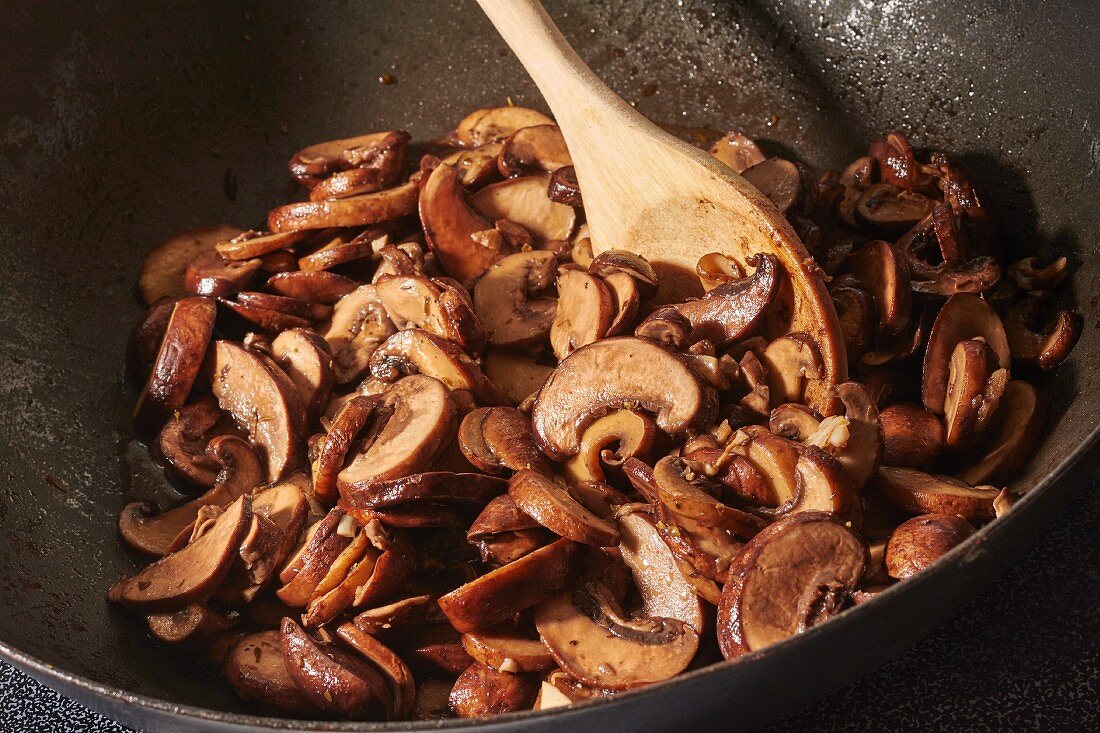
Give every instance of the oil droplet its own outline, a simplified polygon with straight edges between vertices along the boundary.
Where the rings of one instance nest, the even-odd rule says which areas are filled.
[[[642,91],[642,95],[647,98],[651,97],[655,95],[658,89],[657,84],[651,83],[644,87]]]
[[[387,72],[382,74],[378,78],[378,82],[383,85],[391,85],[396,84],[398,80],[393,74]]]

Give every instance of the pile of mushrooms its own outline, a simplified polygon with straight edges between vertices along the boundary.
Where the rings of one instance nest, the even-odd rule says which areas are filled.
[[[176,235],[146,257],[139,284],[148,311],[130,338],[127,369],[140,389],[133,421],[185,498],[175,506],[127,505],[118,522],[125,543],[156,561],[110,588],[109,600],[144,619],[152,636],[222,675],[239,695],[269,712],[311,718],[389,719],[465,717],[560,706],[668,679],[690,668],[755,652],[827,620],[926,568],[1013,504],[1004,487],[1038,445],[1048,422],[1044,399],[1029,381],[1065,361],[1081,330],[1080,316],[1055,304],[1067,260],[1001,262],[993,218],[964,167],[942,151],[922,162],[898,132],[881,139],[842,172],[822,172],[766,154],[750,139],[730,132],[709,149],[767,195],[799,232],[834,300],[847,358],[847,379],[827,377],[814,336],[783,330],[784,271],[769,253],[738,261],[723,253],[723,241],[698,262],[698,296],[668,304],[651,263],[629,252],[592,247],[568,150],[554,121],[534,110],[508,107],[476,110],[441,141],[416,145],[400,130],[314,144],[294,155],[289,168],[307,195],[269,212],[264,229],[208,228]]]

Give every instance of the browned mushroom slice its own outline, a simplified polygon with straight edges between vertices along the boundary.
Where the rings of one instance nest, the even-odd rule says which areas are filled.
[[[724,504],[717,497],[719,490],[715,484],[693,470],[688,462],[676,456],[667,456],[656,463],[653,470],[653,482],[657,489],[658,501],[676,516],[686,518],[703,526],[726,530],[744,538],[752,537],[765,526],[766,522],[757,517]]]
[[[323,142],[311,145],[297,152],[289,162],[290,173],[307,188],[313,188],[325,177],[333,173],[353,168],[363,168],[372,171],[378,186],[393,185],[404,169],[406,152],[410,136],[402,130],[373,133],[354,137]]]
[[[497,159],[497,164],[502,175],[509,177],[537,171],[551,173],[563,167],[572,166],[573,163],[560,129],[555,125],[537,125],[518,129],[505,141]]]
[[[292,714],[301,715],[315,714],[317,710],[296,686],[284,663],[280,632],[275,630],[250,634],[235,644],[222,665],[222,673],[239,696],[246,700],[254,700]]]
[[[509,106],[477,109],[461,120],[449,138],[449,143],[462,147],[475,147],[503,140],[522,128],[554,124],[553,120],[538,111],[527,108]]]
[[[711,424],[717,412],[717,396],[681,355],[652,341],[631,337],[615,337],[596,342],[575,351],[556,369],[541,389],[532,414],[532,422],[537,442],[542,450],[553,458],[563,460],[579,453],[584,430],[597,419],[614,410],[630,407],[654,413],[657,426],[670,436],[678,437]]]
[[[389,648],[354,624],[347,623],[337,628],[336,634],[353,649],[372,663],[382,674],[389,684],[392,694],[393,704],[388,717],[392,720],[404,719],[409,715],[415,699],[416,691],[412,673],[404,662]]]
[[[223,328],[234,333],[258,331],[268,334],[274,334],[291,328],[307,328],[311,326],[311,320],[267,308],[225,299],[217,300],[221,306]]]
[[[572,165],[559,168],[551,173],[547,190],[547,194],[551,201],[573,207],[583,207],[583,201],[575,169]],[[587,263],[577,262],[583,266]]]
[[[779,284],[779,271],[778,260],[770,254],[757,254],[746,263],[756,269],[750,277],[720,285],[712,289],[704,297],[675,306],[692,325],[691,340],[708,339],[720,346],[743,338],[761,321],[778,290]]]
[[[932,328],[924,358],[922,392],[923,404],[938,415],[943,413],[949,375],[951,355],[958,343],[964,340],[981,337],[995,353],[998,368],[1009,368],[1011,355],[1004,329],[999,317],[986,301],[972,294],[961,293],[951,296],[941,309]]]
[[[583,271],[575,269],[562,269],[557,277],[558,299],[555,317],[550,332],[551,346],[560,361],[577,349],[605,337],[615,315],[615,304],[610,292],[601,280]]]
[[[841,612],[848,595],[858,587],[868,563],[868,551],[862,540],[838,519],[826,513],[808,512],[784,518],[764,530],[748,543],[734,562],[718,608],[718,641],[722,653],[728,660],[764,648],[803,631]]]
[[[931,565],[952,549],[975,533],[974,527],[964,519],[957,516],[944,514],[927,514],[912,518],[900,525],[892,534],[885,548],[885,564],[890,577],[901,580],[912,576]]]
[[[157,555],[165,554],[177,536],[196,520],[200,508],[207,506],[226,507],[242,495],[249,492],[263,481],[263,473],[259,460],[245,441],[235,436],[216,436],[206,449],[206,454],[212,463],[221,467],[212,488],[201,496],[178,507],[158,515],[149,516],[144,505],[139,502],[128,504],[121,513],[118,524],[120,533],[129,546],[140,551]]]
[[[866,156],[858,159],[849,164],[840,177],[840,184],[844,190],[843,196],[837,204],[837,213],[843,221],[853,227],[858,225],[855,215],[857,204],[864,190],[872,184],[877,171],[873,158]]]
[[[275,208],[268,214],[267,225],[272,232],[285,232],[306,229],[365,226],[393,220],[416,212],[419,192],[417,180],[412,180],[393,188],[341,199],[293,203]]]
[[[421,595],[411,597],[362,611],[355,616],[352,623],[365,633],[377,636],[384,636],[388,634],[398,634],[409,628],[419,626],[427,622],[434,610],[438,616],[438,607],[431,595]]]
[[[530,419],[518,410],[508,407],[491,407],[477,409],[467,414],[463,419],[458,432],[459,447],[466,458],[480,470],[496,474],[506,469],[514,471],[530,468],[548,472],[548,465],[535,446],[532,438]]]
[[[474,718],[530,709],[537,695],[539,682],[536,677],[499,671],[475,661],[458,677],[450,694],[450,707],[459,718]]]
[[[632,329],[641,304],[641,296],[636,279],[629,274],[622,272],[616,272],[602,279],[604,284],[612,298],[614,314],[605,334],[612,336],[630,332]]]
[[[1083,327],[1082,315],[1070,310],[1060,310],[1045,322],[1043,318],[1044,304],[1034,295],[1021,301],[1008,312],[1004,323],[1007,338],[1014,358],[1030,365],[1035,365],[1045,371],[1051,370],[1064,361],[1078,341]]]
[[[341,506],[350,512],[363,508],[384,510],[409,504],[470,504],[480,506],[487,504],[493,498],[507,491],[507,482],[503,479],[475,473],[454,473],[441,471],[414,473],[385,480],[377,480],[367,485],[346,489],[342,495]]]
[[[1028,292],[1052,290],[1058,286],[1068,274],[1069,260],[1063,256],[1057,257],[1045,266],[1039,266],[1039,258],[1032,256],[1016,261],[1009,266],[1007,273],[1019,288]]]
[[[705,292],[709,292],[720,285],[738,281],[744,279],[744,271],[736,262],[725,255],[720,253],[710,253],[701,257],[696,266],[696,273]]]
[[[533,519],[519,509],[509,494],[502,494],[489,502],[470,526],[466,536],[470,543],[477,545],[484,561],[491,565],[505,565],[526,555],[545,544],[550,535]]]
[[[383,304],[390,319],[398,329],[419,328],[451,341],[470,353],[477,354],[485,344],[485,334],[480,320],[475,313],[466,293],[455,288],[443,287],[423,276],[395,276],[382,277],[375,284],[376,294]]]
[[[816,342],[805,333],[791,333],[770,342],[761,356],[761,361],[766,368],[770,399],[776,403],[802,401],[807,381],[821,379],[824,375],[824,366]]]
[[[925,473],[914,469],[881,466],[874,481],[875,488],[889,501],[899,508],[914,514],[939,513],[956,515],[971,521],[985,521],[995,517],[993,502],[999,494],[999,489],[989,485],[975,486],[949,476]]]
[[[794,163],[774,156],[753,165],[740,172],[743,177],[764,195],[772,201],[782,214],[787,214],[798,203],[802,188],[801,173]]]
[[[488,628],[462,634],[463,647],[477,661],[493,669],[514,674],[525,672],[540,672],[552,669],[557,665],[548,649],[540,639],[524,635],[512,623],[502,623]]]
[[[285,585],[275,592],[283,602],[292,607],[304,608],[315,594],[318,587],[332,571],[332,566],[351,544],[354,522],[351,530],[346,530],[346,523],[350,521],[342,510],[332,510],[311,531],[298,557],[292,559],[280,575],[280,579]]]
[[[538,392],[553,371],[553,367],[537,363],[532,357],[522,353],[505,349],[488,349],[483,360],[483,370],[487,378],[498,387],[510,404],[520,404],[528,397]]]
[[[187,292],[207,297],[228,297],[247,287],[254,277],[262,268],[262,261],[258,259],[239,261],[226,261],[214,250],[204,252],[188,263],[184,275],[184,288]]]
[[[134,386],[139,389],[145,384],[158,354],[161,343],[176,302],[177,298],[163,298],[148,308],[142,320],[135,324],[128,337],[126,349],[126,372]]]
[[[447,390],[438,380],[422,375],[412,375],[397,382],[383,394],[376,408],[376,422],[367,438],[354,447],[337,477],[337,483],[342,494],[366,487],[375,482],[405,476],[428,467],[455,430],[455,413],[453,403]]]
[[[362,718],[379,709],[389,712],[393,710],[393,698],[389,686],[383,677],[366,661],[331,642],[318,642],[290,618],[283,618],[280,631],[282,651],[287,669],[296,686],[314,706],[329,713],[350,718]]]
[[[454,343],[419,329],[411,329],[396,333],[385,341],[371,356],[370,365],[372,375],[377,379],[386,382],[392,382],[407,374],[420,374],[433,377],[454,391],[465,390],[473,394],[480,403],[488,405],[504,404],[507,398],[488,380],[475,361]]]
[[[439,598],[439,606],[454,628],[463,633],[492,625],[508,619],[517,613],[536,604],[565,587],[575,579],[581,546],[566,539],[560,539],[513,562],[488,573]]]
[[[922,194],[905,191],[895,186],[885,183],[878,183],[870,186],[862,192],[856,206],[856,212],[862,221],[880,229],[888,231],[906,231],[931,212],[935,202]]]
[[[133,419],[136,426],[145,431],[151,432],[159,429],[172,414],[182,408],[202,367],[213,330],[216,311],[213,301],[206,298],[192,297],[181,299],[175,303],[150,374],[134,408]]]
[[[658,309],[647,315],[635,329],[633,334],[638,337],[652,340],[666,345],[677,351],[682,351],[689,346],[692,330],[692,324],[679,311],[676,306],[667,306]]]
[[[642,297],[649,298],[655,296],[658,285],[658,277],[652,265],[642,256],[629,251],[612,249],[605,251],[594,257],[587,266],[589,274],[605,279],[619,273],[627,274],[634,279]]]
[[[1049,416],[1047,406],[1036,389],[1028,383],[1020,380],[1011,380],[1007,384],[999,405],[999,424],[989,436],[986,446],[977,457],[958,474],[958,478],[972,485],[991,483],[1004,484],[1014,478],[1015,472],[1025,464],[1044,434]]]
[[[235,261],[250,260],[283,249],[289,249],[310,237],[311,232],[290,232],[271,234],[264,234],[255,230],[248,230],[237,235],[217,243],[215,250],[225,260]]]
[[[944,418],[946,447],[958,451],[975,445],[1002,395],[1007,378],[1007,371],[996,369],[996,357],[982,338],[961,340],[952,353],[949,364],[948,383],[945,398]]]
[[[328,425],[326,434],[311,451],[314,494],[320,502],[330,503],[336,499],[338,494],[336,479],[346,460],[347,454],[354,442],[376,413],[380,397],[376,395],[367,396],[353,395],[337,412]]]
[[[218,242],[240,233],[241,229],[227,225],[189,230],[173,236],[147,254],[143,262],[139,278],[139,290],[146,305],[152,305],[163,297],[180,297],[185,295],[185,271],[189,263],[204,253],[213,249]]]
[[[374,285],[363,285],[342,298],[335,306],[331,322],[324,336],[333,355],[333,365],[337,383],[346,384],[360,377],[369,369],[371,356],[382,343],[398,330],[389,318]]]
[[[876,318],[874,297],[860,288],[844,287],[837,287],[829,290],[837,313],[844,340],[849,363],[857,363],[872,346]]]
[[[146,619],[150,631],[158,640],[190,652],[201,652],[212,644],[228,630],[228,622],[224,615],[213,611],[200,604],[192,604],[170,613],[149,615]]]
[[[309,515],[309,503],[300,485],[293,479],[254,493],[253,498],[253,511],[255,515],[269,520],[281,531],[283,538],[282,545],[272,552],[272,560],[276,566],[281,566],[295,548],[302,533]]]
[[[447,622],[422,625],[409,629],[394,641],[398,653],[413,666],[418,676],[422,674],[435,676],[441,673],[454,678],[476,661],[463,648],[460,635]]]
[[[245,306],[266,309],[314,322],[329,318],[333,310],[330,306],[263,292],[247,291],[237,293],[236,302]]]
[[[313,423],[328,404],[335,379],[328,343],[315,332],[302,329],[292,329],[283,332],[272,341],[271,356],[297,388],[301,403],[305,406],[308,422]]]
[[[551,201],[547,194],[548,178],[540,175],[509,179],[485,187],[471,197],[470,204],[479,212],[490,220],[506,219],[523,227],[539,242],[568,240],[575,226],[577,212],[571,207]]]
[[[267,282],[267,286],[279,294],[315,303],[334,305],[344,296],[355,290],[358,286],[355,281],[341,275],[327,271],[293,271],[274,275]]]
[[[206,488],[214,485],[219,469],[219,464],[206,454],[206,448],[211,439],[219,435],[234,434],[237,430],[227,415],[219,409],[213,395],[205,395],[186,405],[178,411],[175,418],[166,422],[157,437],[154,449],[157,455],[163,458],[172,474],[191,485]]]
[[[501,174],[498,168],[497,160],[504,143],[500,142],[495,142],[468,149],[460,149],[442,157],[440,163],[452,166],[456,169],[460,185],[470,190],[474,190],[490,183],[500,180]]]
[[[388,235],[383,228],[375,227],[360,231],[353,229],[330,229],[327,236],[316,238],[324,243],[296,261],[299,269],[306,272],[323,272],[340,265],[345,265],[374,257],[377,248],[388,242]]]
[[[768,427],[771,432],[781,437],[798,442],[805,442],[818,428],[823,418],[812,408],[796,403],[784,403],[773,409],[770,413]]]
[[[267,357],[225,340],[215,343],[212,390],[222,409],[231,414],[239,425],[246,430],[261,456],[269,483],[279,481],[299,466],[303,458],[302,451],[306,427],[306,415],[299,393],[291,380]]]
[[[820,447],[835,457],[847,473],[856,489],[860,489],[870,480],[878,466],[883,452],[883,432],[877,407],[867,389],[859,382],[846,382],[837,386],[838,396],[845,407],[843,431],[847,435],[840,444],[828,435],[829,427],[822,423],[815,435],[809,436],[805,442]],[[836,416],[825,420],[840,421]]]
[[[174,611],[193,603],[200,603],[212,594],[226,577],[236,557],[240,545],[252,521],[251,496],[245,495],[238,498],[213,524],[212,528],[180,551],[167,555],[149,566],[133,577],[122,581],[111,590],[109,597],[135,610],[145,613],[158,613]]]
[[[551,251],[533,250],[504,257],[490,267],[477,281],[473,289],[474,310],[484,326],[488,342],[495,345],[518,346],[542,341],[549,335],[557,305],[557,299],[531,296],[552,282],[557,266],[556,258]]]
[[[909,403],[898,403],[887,407],[881,411],[879,417],[883,432],[884,451],[882,460],[885,465],[916,468],[926,468],[932,465],[943,451],[944,445],[944,427],[939,417],[922,406]]]
[[[509,482],[509,492],[518,507],[545,527],[561,536],[579,543],[604,547],[616,545],[619,541],[619,532],[611,523],[596,516],[570,495],[565,486],[559,484],[550,477],[536,471],[525,469],[516,473]]]
[[[890,244],[881,240],[873,240],[851,254],[846,262],[846,268],[858,278],[861,288],[872,296],[877,307],[878,316],[876,330],[880,337],[889,338],[899,336],[909,322],[911,306],[911,294],[908,269],[905,261],[898,255]]]
[[[765,161],[766,157],[754,141],[738,132],[729,131],[717,140],[708,148],[708,152],[737,173],[742,173],[749,168]]]
[[[465,285],[479,277],[497,259],[507,252],[486,245],[473,236],[493,228],[492,222],[479,214],[467,204],[456,169],[450,165],[440,164],[429,175],[420,194],[419,211],[426,241],[447,273]]]
[[[566,461],[563,467],[564,473],[573,482],[599,482],[605,479],[604,465],[620,466],[631,457],[645,458],[652,448],[656,439],[657,427],[649,416],[629,410],[616,410],[592,422],[585,430],[582,436],[578,453]]]

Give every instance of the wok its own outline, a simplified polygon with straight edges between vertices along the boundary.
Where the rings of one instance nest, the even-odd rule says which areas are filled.
[[[0,655],[73,698],[132,726],[160,730],[327,729],[414,729],[417,724],[315,724],[254,717],[221,681],[167,655],[147,639],[138,623],[107,608],[103,589],[136,565],[115,535],[116,515],[134,485],[147,486],[156,475],[128,441],[129,395],[121,374],[125,334],[141,311],[132,286],[144,252],[175,230],[225,221],[249,227],[287,195],[284,160],[305,143],[400,125],[422,138],[440,133],[477,105],[540,102],[530,82],[470,1],[406,0],[402,2],[142,3],[104,2],[9,3],[0,12],[10,33],[0,52],[4,89],[0,146],[0,239],[5,257],[0,300]],[[1081,264],[1072,282],[1087,327],[1073,357],[1044,387],[1060,417],[1016,484],[1031,493],[1008,516],[989,525],[935,568],[826,624],[741,663],[719,665],[601,703],[492,720],[479,730],[656,730],[721,719],[724,728],[748,727],[789,712],[891,659],[942,622],[1009,565],[1068,500],[1095,455],[1100,419],[1098,278],[1100,215],[1093,192],[1100,163],[1100,73],[1094,62],[1100,11],[1094,3],[890,2],[731,3],[561,0],[547,5],[579,52],[616,89],[658,122],[735,128],[816,165],[836,167],[856,156],[877,132],[902,128],[921,147],[958,151],[988,191],[1012,253],[1064,252]],[[397,77],[396,85],[377,83],[383,72]]]

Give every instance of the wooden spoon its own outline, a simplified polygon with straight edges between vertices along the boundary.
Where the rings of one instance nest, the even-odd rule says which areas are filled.
[[[792,331],[801,331],[816,339],[824,365],[824,378],[808,383],[806,400],[826,415],[835,412],[832,386],[847,379],[844,343],[837,316],[820,271],[786,219],[766,197],[735,172],[710,155],[668,134],[637,112],[596,77],[576,53],[537,0],[478,0],[479,4],[532,77],[553,112],[567,142],[576,169],[595,253],[610,249],[627,249],[647,257],[661,276],[660,300],[668,303],[702,293],[694,267],[701,256],[714,251],[725,253],[743,266],[754,253],[774,254],[787,274],[767,329],[771,338]]]

